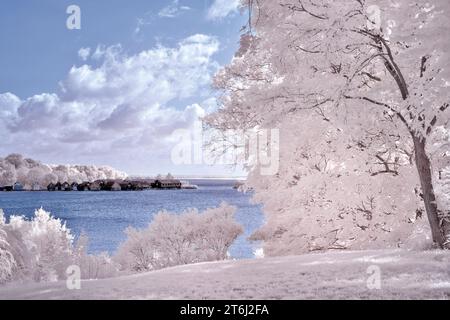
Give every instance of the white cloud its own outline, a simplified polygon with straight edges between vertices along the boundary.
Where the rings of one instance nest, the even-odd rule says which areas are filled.
[[[11,120],[13,120],[17,113],[17,111],[20,106],[22,102],[21,101],[18,97],[13,94],[8,92],[0,95],[0,121]]]
[[[210,20],[219,20],[224,18],[238,11],[240,4],[240,0],[215,0],[214,2],[209,9],[207,14],[207,18]]]
[[[208,92],[211,75],[219,68],[213,57],[219,47],[219,43],[215,38],[204,35],[194,35],[179,42],[177,46],[172,48],[161,46],[132,55],[127,55],[120,46],[98,47],[91,57],[99,60],[99,67],[94,67],[88,64],[72,67],[67,76],[60,84],[60,91],[56,93],[42,93],[23,100],[11,93],[0,94],[0,135],[8,138],[2,139],[2,153],[19,152],[38,157],[47,162],[59,162],[58,159],[47,158],[70,154],[74,162],[84,162],[97,158],[103,163],[121,167],[119,163],[128,163],[136,168],[154,162],[155,157],[170,157],[171,135],[177,129],[190,129],[200,116],[204,115],[204,109],[198,105],[189,106],[183,109],[178,106],[183,98],[206,100],[208,96],[202,96],[202,92]]]
[[[137,18],[136,26],[133,33],[135,40],[141,41],[144,39],[140,36],[145,27],[150,25],[152,24],[154,20],[154,16],[151,12],[147,12],[141,17]]]
[[[184,12],[185,11],[189,11],[191,8],[187,6],[183,6],[179,4],[179,0],[174,0],[173,2],[159,11],[158,16],[166,18],[174,18],[178,16]]]
[[[89,48],[81,48],[78,52],[78,56],[79,56],[81,60],[85,61],[89,58],[91,51],[91,49]]]

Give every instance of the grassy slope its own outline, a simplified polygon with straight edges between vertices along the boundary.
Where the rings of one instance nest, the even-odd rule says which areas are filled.
[[[418,252],[399,250],[387,250],[383,251],[336,252],[254,260],[231,261],[181,266],[148,273],[111,279],[83,281],[81,290],[69,291],[64,282],[45,284],[19,285],[8,285],[0,290],[0,299],[368,299],[420,299],[425,298],[450,299],[450,252],[434,251]],[[367,288],[368,266],[377,265],[381,272],[381,290],[371,290]]]

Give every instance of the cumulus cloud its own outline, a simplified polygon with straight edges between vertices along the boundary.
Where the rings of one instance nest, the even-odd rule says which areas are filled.
[[[215,0],[214,2],[209,9],[207,14],[207,18],[210,20],[219,20],[224,18],[238,11],[240,4],[240,0]]]
[[[6,138],[2,140],[2,153],[20,152],[35,155],[45,154],[49,157],[65,159],[62,155],[71,155],[74,160],[99,158],[103,163],[117,164],[131,160],[140,161],[143,166],[156,156],[170,153],[171,133],[177,129],[192,127],[197,119],[204,114],[204,108],[188,106],[183,109],[180,101],[196,99],[206,100],[209,90],[210,77],[219,67],[212,57],[218,51],[219,43],[214,37],[198,34],[182,40],[174,47],[159,46],[133,55],[126,54],[120,45],[107,47],[99,46],[90,57],[98,61],[97,67],[87,64],[72,67],[64,80],[60,82],[60,90],[56,93],[44,93],[22,99],[11,93],[0,94],[0,134]]]
[[[9,93],[0,94],[0,123],[6,124],[11,121],[14,121],[15,117],[16,117],[18,108],[19,108],[22,103],[20,99],[16,96],[14,94],[7,92]]]
[[[180,5],[179,0],[174,0],[173,2],[159,11],[158,16],[165,18],[174,18],[178,16],[184,12],[185,11],[189,11],[191,8],[187,6]]]

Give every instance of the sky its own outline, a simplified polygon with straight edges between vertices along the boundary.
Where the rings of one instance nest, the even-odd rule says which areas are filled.
[[[131,1],[119,0],[2,0],[0,4],[0,158],[14,152],[51,164],[82,164],[109,165],[133,175],[150,175],[169,172],[181,175],[242,175],[243,171],[225,166],[202,164],[175,164],[171,157],[172,151],[180,142],[176,132],[189,132],[198,125],[198,119],[217,108],[216,93],[211,87],[212,76],[223,66],[229,63],[238,47],[240,31],[245,22],[245,15],[238,10],[239,0],[135,0]],[[72,9],[72,4],[79,8],[79,16]]]

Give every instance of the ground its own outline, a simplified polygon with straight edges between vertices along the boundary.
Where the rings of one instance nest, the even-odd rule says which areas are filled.
[[[176,267],[158,271],[111,279],[83,281],[80,290],[68,290],[65,282],[41,284],[10,284],[0,289],[0,299],[450,299],[450,252],[432,251],[382,250],[384,251],[356,251],[334,252],[296,256],[195,264]],[[380,276],[379,289],[376,288],[378,271]]]

